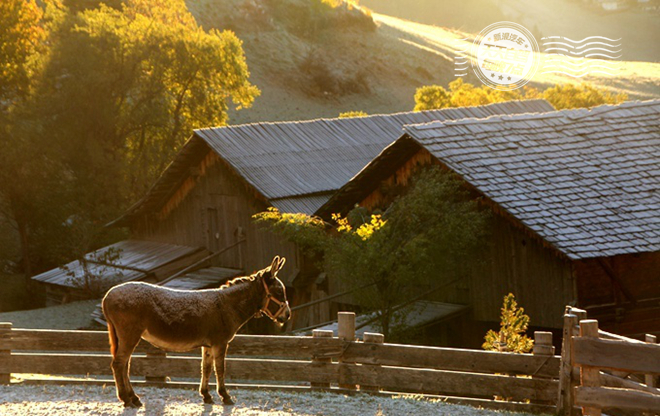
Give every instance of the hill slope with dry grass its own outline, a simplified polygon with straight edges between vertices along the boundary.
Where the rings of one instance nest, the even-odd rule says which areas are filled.
[[[458,39],[473,37],[469,33],[409,21],[385,15],[365,13],[345,5],[334,8],[311,0],[188,0],[189,7],[204,28],[233,29],[243,41],[252,80],[263,92],[251,109],[230,113],[230,124],[260,121],[294,120],[336,116],[342,111],[361,110],[370,114],[409,111],[414,107],[414,94],[417,87],[433,84],[446,85],[454,79],[453,61],[456,50],[463,47]],[[619,77],[588,78],[589,82],[628,93],[633,98],[647,99],[660,96],[660,64],[641,62],[625,62]],[[574,80],[567,77],[541,76],[533,80],[537,87]],[[477,83],[477,79],[468,77],[467,81]]]

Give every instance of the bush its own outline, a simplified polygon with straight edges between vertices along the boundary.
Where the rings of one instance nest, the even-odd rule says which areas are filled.
[[[308,84],[304,90],[307,94],[319,96],[334,95],[339,96],[357,93],[368,93],[370,90],[364,71],[360,71],[350,76],[345,76],[331,69],[331,65],[321,52],[311,51],[299,65],[300,72],[306,76]]]
[[[504,297],[504,301],[502,309],[500,329],[498,332],[489,329],[485,337],[485,341],[482,346],[485,350],[504,351],[519,353],[525,353],[531,351],[533,344],[533,340],[527,337],[524,333],[527,331],[530,320],[529,316],[524,314],[524,308],[519,308],[513,294],[510,293]]]

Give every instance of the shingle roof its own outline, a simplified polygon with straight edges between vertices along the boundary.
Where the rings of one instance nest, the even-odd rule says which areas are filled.
[[[275,207],[284,212],[300,212],[312,214],[328,200],[331,195],[355,175],[385,147],[401,136],[403,125],[442,120],[454,120],[472,117],[486,117],[499,114],[534,113],[552,111],[553,107],[546,100],[527,100],[493,104],[477,107],[470,107],[369,116],[356,118],[330,119],[290,122],[257,123],[196,130],[194,134],[146,195],[111,225],[126,225],[132,219],[161,208],[190,173],[190,167],[202,160],[210,147]]]
[[[441,120],[455,120],[470,117],[483,117],[500,114],[544,112],[554,110],[546,100],[528,100],[507,102],[478,107],[469,107],[341,119],[324,119],[294,122],[260,123],[197,130],[195,134],[200,137],[274,205],[284,211],[312,214],[337,190],[356,174],[384,148],[400,136],[404,125]]]
[[[603,106],[592,109],[567,110],[543,114],[502,116],[406,126],[405,132],[463,178],[541,237],[572,259],[581,259],[660,250],[660,100],[624,103],[618,106]]]

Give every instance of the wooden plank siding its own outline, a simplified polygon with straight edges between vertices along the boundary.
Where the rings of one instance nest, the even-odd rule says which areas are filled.
[[[498,215],[494,215],[491,223],[489,247],[489,254],[482,266],[473,272],[470,277],[470,296],[475,320],[498,321],[503,297],[510,292],[516,294],[516,299],[530,317],[532,325],[551,328],[561,328],[563,323],[561,317],[565,305],[575,301],[574,283],[570,262],[545,249],[539,241]]]
[[[247,274],[269,265],[274,255],[287,257],[287,266],[281,274],[289,281],[293,276],[293,272],[300,268],[298,251],[295,245],[267,231],[260,229],[252,220],[251,216],[268,208],[268,204],[256,196],[254,191],[209,149],[209,157],[204,158],[199,166],[193,168],[188,179],[184,180],[182,187],[173,194],[157,216],[144,215],[132,226],[133,238],[198,247],[206,247],[210,252],[215,252],[234,243],[244,236],[245,242],[221,255],[213,261],[213,265],[244,270]]]

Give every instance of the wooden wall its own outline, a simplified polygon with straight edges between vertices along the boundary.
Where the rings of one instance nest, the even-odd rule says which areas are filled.
[[[645,333],[653,333],[660,334],[660,252],[623,255],[602,259],[591,259],[575,262],[575,271],[577,278],[578,306],[589,311],[589,316],[599,320],[603,329],[626,335],[636,336]],[[630,301],[624,294],[619,285],[607,272],[607,268],[630,294],[634,302]]]
[[[496,213],[492,219],[488,254],[483,263],[471,276],[469,291],[475,319],[486,321],[498,321],[504,296],[510,292],[515,295],[519,305],[523,307],[531,319],[531,325],[549,328],[561,328],[564,306],[575,301],[574,281],[570,261],[561,257],[551,250],[543,246],[538,239],[529,235]]]
[[[192,167],[190,174],[176,192],[158,213],[142,217],[133,224],[132,229],[133,238],[196,247],[206,247],[209,251],[216,252],[234,243],[244,237],[246,242],[226,252],[214,261],[214,265],[218,266],[241,269],[249,273],[269,265],[276,254],[287,258],[287,263],[282,272],[282,277],[289,281],[300,267],[297,246],[267,231],[259,229],[252,220],[251,215],[267,210],[268,204],[212,150],[197,167]]]

